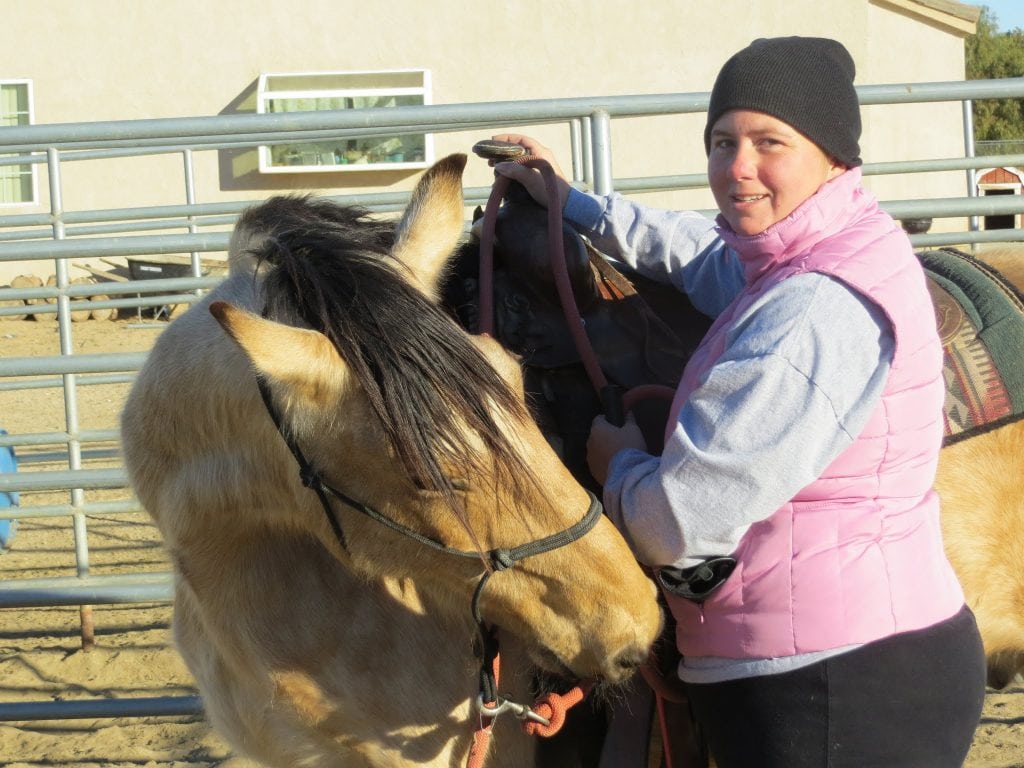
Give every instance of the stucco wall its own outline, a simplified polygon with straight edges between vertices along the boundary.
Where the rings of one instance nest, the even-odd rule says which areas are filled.
[[[857,57],[865,82],[880,83],[892,82],[963,81],[965,74],[964,45],[962,38],[940,31],[931,24],[892,10],[869,5],[869,34],[864,41],[863,55]],[[874,106],[864,107],[865,143],[872,150],[865,160],[879,162],[964,156],[965,150],[962,109],[958,102],[908,105]],[[931,198],[965,196],[968,188],[966,171],[874,177],[868,183],[880,199]],[[953,231],[967,227],[965,219],[936,220],[933,231]]]
[[[5,52],[0,78],[32,78],[37,123],[207,115],[253,110],[256,79],[261,72],[426,68],[432,71],[434,104],[643,93],[708,91],[723,60],[755,37],[792,34],[833,36],[848,45],[859,66],[858,83],[958,80],[963,76],[963,40],[947,31],[861,0],[789,0],[784,3],[752,3],[747,0],[672,0],[624,5],[616,0],[524,0],[504,4],[398,0],[385,3],[330,0],[176,0],[170,3],[153,0],[8,0],[4,4]],[[175,157],[64,164],[65,210],[183,203],[183,163]],[[615,176],[703,172],[702,116],[614,122]],[[863,154],[866,161],[962,154],[959,106],[941,106],[866,109]],[[415,173],[260,175],[250,167],[221,168],[216,153],[199,153],[195,170],[199,202],[260,198],[279,190],[407,189],[414,182]],[[882,198],[962,194],[948,175],[920,183],[885,179],[871,182]],[[706,191],[645,196],[646,202],[675,207],[712,207]],[[482,135],[442,134],[436,137],[436,155],[465,150]],[[568,162],[568,134],[563,126],[529,129],[557,148]],[[491,171],[479,160],[467,171],[467,185],[488,185]],[[0,208],[0,215],[45,210],[45,206]],[[40,175],[41,201],[46,201],[45,173]]]

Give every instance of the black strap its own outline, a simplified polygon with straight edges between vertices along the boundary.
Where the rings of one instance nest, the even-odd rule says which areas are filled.
[[[499,645],[496,632],[493,627],[486,627],[482,622],[478,624],[481,647],[480,652],[481,664],[479,676],[479,688],[482,701],[487,704],[497,701],[498,696],[497,683],[494,672],[494,662],[498,655]]]
[[[390,529],[433,549],[456,556],[474,558],[484,558],[493,572],[505,570],[523,559],[559,548],[579,539],[593,528],[604,510],[593,492],[587,491],[590,501],[588,510],[584,517],[567,529],[513,548],[495,548],[484,553],[457,549],[422,534],[388,517],[372,507],[325,483],[319,473],[309,462],[289,431],[285,428],[274,404],[266,381],[258,375],[257,384],[265,406],[275,426],[297,462],[302,484],[316,493],[330,523],[343,547],[347,548],[344,533],[330,505],[328,495]]]
[[[432,549],[460,557],[483,558],[489,567],[481,576],[472,596],[471,613],[477,625],[480,641],[480,688],[483,701],[489,703],[497,700],[496,682],[493,674],[494,661],[499,650],[496,632],[483,619],[480,608],[483,590],[493,574],[511,567],[523,559],[559,548],[575,541],[591,530],[602,515],[602,505],[593,493],[587,491],[590,502],[588,510],[582,519],[568,528],[545,537],[511,548],[496,548],[484,553],[456,549],[424,535],[390,518],[364,503],[325,483],[319,473],[306,458],[290,431],[286,429],[272,399],[269,387],[263,376],[257,376],[257,382],[262,400],[276,428],[298,464],[302,484],[316,493],[325,514],[342,548],[348,552],[347,542],[341,525],[330,504],[329,495],[386,527]]]
[[[331,512],[324,485],[322,480],[306,459],[298,445],[285,428],[275,406],[272,401],[269,388],[263,376],[257,375],[256,379],[260,394],[266,409],[276,428],[298,464],[300,469],[300,478],[303,486],[311,489],[316,493],[323,508],[327,513],[327,519],[342,549],[347,552],[348,550],[346,537],[339,521]]]

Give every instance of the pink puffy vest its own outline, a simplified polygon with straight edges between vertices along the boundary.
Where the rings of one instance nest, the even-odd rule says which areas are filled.
[[[904,233],[860,186],[861,170],[852,169],[826,185],[788,217],[755,237],[739,237],[727,230],[722,236],[738,251],[745,266],[747,286],[715,322],[686,368],[677,392],[666,437],[677,427],[678,410],[724,350],[726,331],[737,316],[774,285],[794,275],[814,271],[834,276],[879,305],[890,319],[895,337],[894,359],[882,397],[861,434],[820,476],[769,518],[751,526],[733,555],[739,562],[729,579],[701,605],[666,594],[677,623],[677,644],[683,655],[737,658],[770,658],[831,649],[929,626],[953,615],[964,603],[962,590],[943,551],[939,521],[939,501],[932,487],[942,435],[942,353],[924,275]]]

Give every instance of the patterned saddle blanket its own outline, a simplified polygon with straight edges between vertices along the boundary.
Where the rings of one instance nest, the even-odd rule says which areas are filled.
[[[1024,296],[1004,277],[991,267],[966,253],[948,247],[917,254],[927,274],[929,288],[935,307],[937,323],[944,350],[944,375],[947,391],[945,406],[945,446],[1024,417]]]

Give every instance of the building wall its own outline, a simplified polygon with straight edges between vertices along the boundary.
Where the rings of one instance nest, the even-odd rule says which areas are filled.
[[[964,40],[960,37],[937,28],[935,24],[910,15],[886,4],[871,4],[868,8],[869,33],[855,55],[864,83],[923,82],[961,82],[965,76]],[[865,135],[863,144],[871,149],[864,159],[870,162],[904,161],[964,156],[963,112],[960,103],[925,103],[906,105],[879,105],[864,107]],[[968,194],[967,171],[872,177],[868,185],[881,200],[892,199],[956,197]],[[933,231],[954,231],[967,228],[966,219],[937,219]]]
[[[0,78],[32,78],[36,124],[211,115],[255,110],[255,83],[261,72],[426,68],[432,71],[433,104],[625,94],[708,91],[723,60],[756,37],[793,34],[835,36],[849,47],[859,67],[858,84],[961,79],[964,71],[963,38],[933,23],[925,23],[876,0],[789,0],[785,3],[752,3],[747,0],[669,0],[625,6],[616,0],[521,0],[498,4],[465,3],[458,0],[390,0],[386,3],[345,0],[176,0],[170,3],[153,0],[4,0],[5,55],[0,66]],[[65,210],[82,210],[184,202],[182,161],[177,156],[63,164]],[[311,189],[335,192],[411,188],[416,173],[257,174],[254,152],[226,166],[213,151],[197,154],[196,179],[198,202],[262,198],[277,191]],[[615,176],[704,172],[703,115],[614,122]],[[963,154],[959,106],[866,108],[863,154],[866,162]],[[964,185],[948,174],[940,179],[870,181],[882,198],[963,195]],[[672,207],[713,207],[706,191],[645,195],[645,202]],[[568,163],[568,134],[563,126],[526,129],[552,145]],[[438,134],[435,154],[467,150],[481,134]],[[471,164],[465,181],[472,186],[488,185],[491,172],[481,160]],[[0,214],[45,211],[45,205],[0,209]],[[46,201],[45,173],[40,174],[40,200]]]

